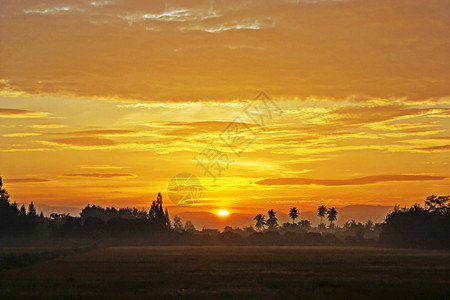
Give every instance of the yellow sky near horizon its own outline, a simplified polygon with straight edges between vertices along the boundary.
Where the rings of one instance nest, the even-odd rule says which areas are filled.
[[[272,208],[284,210],[296,205],[301,211],[312,210],[321,204],[339,207],[355,204],[386,205],[410,205],[424,200],[429,194],[449,194],[450,106],[450,3],[442,0],[420,1],[355,0],[185,1],[7,1],[0,2],[0,173],[13,200],[21,203],[33,201],[47,212],[53,210],[78,209],[87,204],[146,207],[161,191],[172,212],[201,211],[216,212],[224,208],[231,212],[251,213]],[[172,177],[183,172],[196,174],[203,185],[203,196],[192,207],[178,207],[167,199],[167,185]],[[194,159],[213,140],[233,162],[215,181],[207,178]],[[219,142],[220,136],[236,117],[242,117],[257,137],[239,156]],[[247,118],[244,109],[260,91],[265,91],[283,112],[272,116],[262,129]]]

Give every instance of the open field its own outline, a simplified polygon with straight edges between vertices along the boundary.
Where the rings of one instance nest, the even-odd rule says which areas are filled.
[[[188,299],[224,298],[241,299],[435,299],[450,299],[450,252],[437,251],[362,248],[300,247],[117,247],[78,253],[13,269],[0,271],[0,298],[74,298],[111,299],[115,298]]]

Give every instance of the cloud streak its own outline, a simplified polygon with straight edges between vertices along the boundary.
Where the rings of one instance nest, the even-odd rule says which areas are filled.
[[[45,117],[49,114],[48,113],[40,112],[33,111],[20,109],[0,108],[0,118],[40,118]]]
[[[6,183],[11,184],[22,183],[20,184],[27,183],[38,183],[45,182],[49,182],[52,180],[40,178],[12,178],[10,179],[6,178],[5,181]]]
[[[448,178],[441,176],[417,175],[378,175],[376,176],[370,176],[348,179],[321,179],[299,178],[287,178],[267,179],[261,180],[256,182],[256,184],[269,186],[276,185],[307,185],[330,186],[364,185],[384,182],[409,181],[441,180]]]
[[[75,173],[71,174],[65,174],[61,176],[70,177],[77,177],[96,178],[104,179],[113,178],[133,178],[138,177],[134,174],[128,173]]]

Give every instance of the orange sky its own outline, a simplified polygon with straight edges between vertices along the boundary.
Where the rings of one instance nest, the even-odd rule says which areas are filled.
[[[364,0],[154,1],[26,1],[4,0],[0,2],[0,173],[14,200],[21,203],[33,201],[46,212],[77,211],[86,204],[145,207],[162,191],[172,213],[200,211],[216,213],[224,208],[233,213],[258,213],[273,208],[282,212],[295,205],[302,211],[312,210],[322,204],[339,207],[355,204],[378,205],[411,205],[431,194],[449,194],[450,129],[450,3],[445,0]],[[200,177],[203,188],[202,198],[190,207],[175,206],[167,198],[167,186],[172,177],[185,171]],[[242,118],[257,137],[239,157],[222,143],[219,136],[236,117]],[[216,180],[206,177],[194,159],[212,141],[233,161]],[[283,112],[272,115],[262,129],[246,117],[244,109],[263,89]]]

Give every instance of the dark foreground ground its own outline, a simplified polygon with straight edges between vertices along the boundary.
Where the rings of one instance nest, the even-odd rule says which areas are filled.
[[[216,299],[220,298],[245,299],[450,299],[450,252],[415,250],[401,250],[364,248],[290,247],[122,247],[85,251],[53,251],[48,257],[41,253],[35,261],[22,253],[15,257],[9,256],[3,260],[3,269],[0,268],[0,299],[29,298],[43,298],[66,299],[70,298],[115,299],[121,298],[182,299]],[[29,260],[29,265],[17,263],[25,257]],[[8,252],[0,249],[0,257]]]

